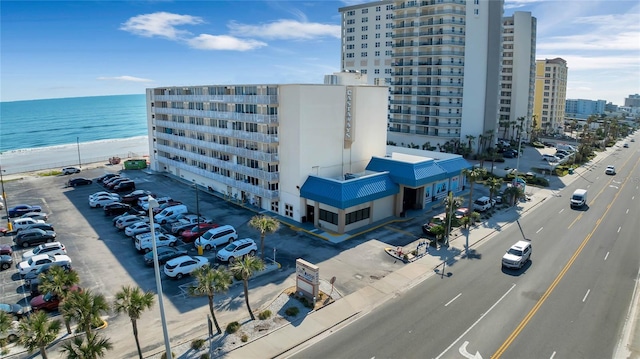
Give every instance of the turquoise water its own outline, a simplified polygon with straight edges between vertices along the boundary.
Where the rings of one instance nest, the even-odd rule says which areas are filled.
[[[124,95],[37,100],[6,102],[0,102],[0,152],[24,149],[47,147],[68,144],[72,144],[111,139],[129,138],[147,135],[146,109],[145,94],[140,95]]]

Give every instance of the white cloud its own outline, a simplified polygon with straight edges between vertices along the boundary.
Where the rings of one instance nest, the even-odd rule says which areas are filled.
[[[145,37],[152,37],[156,36],[174,40],[191,35],[188,31],[176,29],[176,26],[183,25],[196,25],[205,22],[199,17],[162,12],[140,15],[130,18],[119,29],[126,31]]]
[[[202,34],[186,41],[190,47],[203,50],[226,50],[245,51],[267,46],[266,43],[255,40],[250,40],[240,39],[236,37],[225,35],[216,35]]]
[[[124,75],[125,76],[107,77],[98,77],[97,80],[106,81],[113,81],[134,82],[153,82],[153,80]]]
[[[341,38],[341,29],[340,25],[331,25],[327,24],[303,22],[292,20],[284,20],[284,19],[265,24],[255,25],[241,24],[233,21],[228,24],[231,34],[241,37],[254,37],[272,39],[310,39],[327,36],[337,38]]]

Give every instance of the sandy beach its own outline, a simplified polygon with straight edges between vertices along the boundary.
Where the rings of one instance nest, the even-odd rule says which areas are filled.
[[[9,175],[51,169],[60,169],[66,166],[78,166],[78,144],[73,144],[3,152],[0,156],[0,165],[3,171],[3,175]],[[79,148],[81,164],[93,164],[101,162],[107,163],[110,157],[119,157],[123,160],[130,158],[140,158],[149,154],[148,136],[143,136],[124,139],[117,139],[80,143]]]

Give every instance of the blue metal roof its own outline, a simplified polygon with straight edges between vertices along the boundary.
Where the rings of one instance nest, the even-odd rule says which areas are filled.
[[[391,178],[387,172],[383,172],[378,174],[342,181],[314,176],[309,176],[301,188],[300,193],[301,197],[341,209],[344,209],[399,193],[399,187]]]
[[[473,168],[473,166],[462,157],[457,157],[455,158],[446,159],[440,160],[436,160],[436,163],[446,171],[449,177],[454,176],[460,174],[463,169]]]
[[[378,172],[385,171],[389,171],[390,175],[394,182],[410,187],[419,187],[432,182],[448,178],[448,173],[432,159],[425,159],[425,161],[410,163],[396,160],[389,158],[373,157],[365,169]]]

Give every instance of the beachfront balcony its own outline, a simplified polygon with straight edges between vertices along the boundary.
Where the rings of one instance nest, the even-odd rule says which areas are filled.
[[[192,124],[184,122],[178,122],[155,119],[152,123],[158,126],[174,129],[193,131],[239,139],[263,143],[274,144],[279,142],[278,135],[266,134],[258,132],[252,132],[235,130],[223,128]]]
[[[193,117],[198,117],[227,120],[240,121],[251,123],[278,124],[278,116],[276,115],[253,114],[233,112],[227,112],[204,110],[179,109],[163,107],[156,107],[158,106],[152,108],[152,113],[178,116]]]
[[[237,164],[231,161],[231,158],[227,161],[209,156],[196,153],[169,146],[158,144],[155,146],[158,151],[163,151],[177,157],[183,157],[189,160],[195,160],[204,163],[213,167],[217,167],[231,171],[235,173],[241,174],[261,179],[268,182],[277,182],[279,179],[279,172],[269,172],[261,168],[253,168]],[[199,167],[193,166],[193,167],[197,168]]]
[[[272,200],[279,200],[279,191],[273,191],[241,181],[237,181],[232,178],[197,167],[180,161],[174,160],[164,157],[158,156],[157,159],[161,167],[165,165],[196,174],[237,189],[240,191],[244,191],[258,196]]]
[[[216,142],[213,142],[171,134],[156,132],[154,136],[158,139],[164,139],[179,144],[192,145],[206,149],[209,149],[215,151],[228,153],[246,158],[264,162],[274,163],[279,161],[279,157],[277,153],[270,153],[246,148],[242,148],[229,145],[220,144]]]
[[[182,102],[219,102],[239,104],[265,104],[278,105],[278,95],[153,95],[153,101]]]

